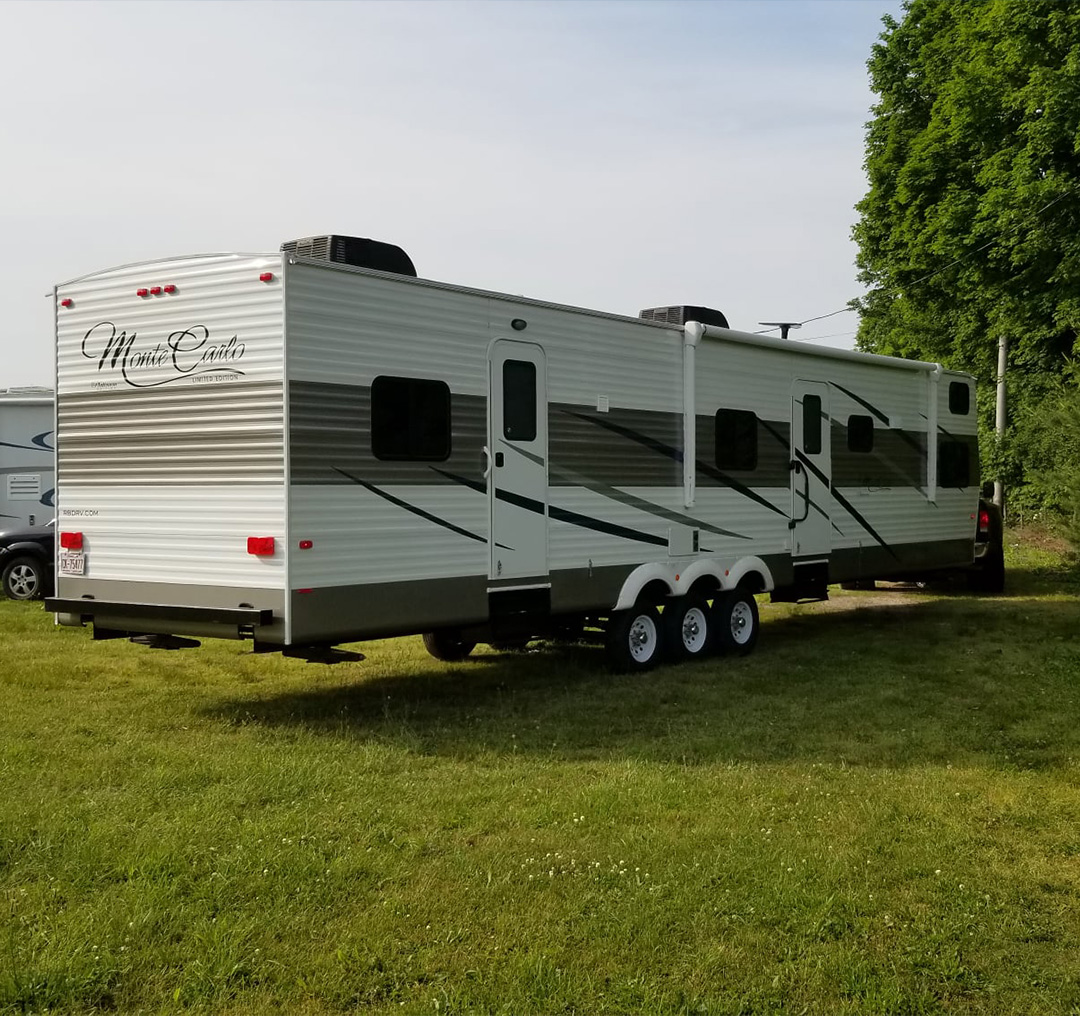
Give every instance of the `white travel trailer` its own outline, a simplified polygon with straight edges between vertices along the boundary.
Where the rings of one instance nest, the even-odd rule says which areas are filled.
[[[55,489],[54,417],[53,390],[43,387],[0,388],[0,530],[46,524],[53,518]]]
[[[930,364],[821,348],[730,330],[720,313],[702,308],[663,308],[630,318],[418,279],[401,248],[345,237],[318,237],[287,243],[276,255],[220,254],[148,262],[96,273],[57,287],[59,551],[57,596],[46,603],[66,624],[94,623],[95,637],[196,635],[254,639],[255,648],[312,656],[349,641],[419,633],[439,658],[461,658],[479,641],[502,645],[602,628],[615,664],[633,669],[718,648],[747,653],[757,637],[756,592],[786,600],[824,598],[830,582],[915,575],[972,563],[979,494],[973,379]]]

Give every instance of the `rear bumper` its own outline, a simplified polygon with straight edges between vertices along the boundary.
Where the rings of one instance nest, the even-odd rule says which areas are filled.
[[[119,617],[148,621],[161,622],[167,627],[172,622],[188,625],[195,624],[216,624],[246,626],[268,626],[273,623],[273,610],[247,607],[225,608],[157,604],[112,602],[93,599],[78,599],[51,597],[44,601],[45,609],[49,612],[78,615],[83,622],[93,621],[100,617],[114,618]]]

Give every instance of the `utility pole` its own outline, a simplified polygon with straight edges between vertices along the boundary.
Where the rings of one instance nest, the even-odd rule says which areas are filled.
[[[1006,425],[1006,376],[1008,339],[1003,334],[998,340],[998,352],[995,431],[999,450],[1003,447]],[[1004,514],[1004,485],[1000,473],[999,464],[999,475],[994,484],[993,502]]]

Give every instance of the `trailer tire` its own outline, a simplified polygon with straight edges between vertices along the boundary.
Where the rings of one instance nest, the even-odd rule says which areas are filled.
[[[722,653],[741,656],[748,655],[755,647],[758,635],[759,619],[757,604],[753,594],[742,588],[718,594],[713,605],[713,620],[717,645]]]
[[[662,614],[664,646],[668,658],[674,662],[705,658],[712,650],[714,642],[714,623],[707,601],[695,593],[668,600]]]
[[[30,556],[22,556],[12,560],[3,568],[2,579],[3,592],[8,598],[16,600],[29,600],[41,597],[44,593],[45,581],[44,569],[41,562]]]
[[[645,672],[659,663],[663,654],[663,628],[657,608],[647,603],[638,603],[634,607],[614,613],[609,620],[606,642],[606,649],[609,663],[616,672]]]
[[[476,643],[463,638],[460,632],[454,629],[441,629],[426,633],[422,636],[425,647],[431,656],[438,660],[445,662],[459,662],[467,658],[475,647]]]

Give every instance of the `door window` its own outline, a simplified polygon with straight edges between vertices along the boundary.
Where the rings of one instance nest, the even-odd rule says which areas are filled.
[[[519,360],[506,360],[503,364],[503,436],[510,441],[526,442],[536,440],[537,432],[536,366],[532,362]]]

